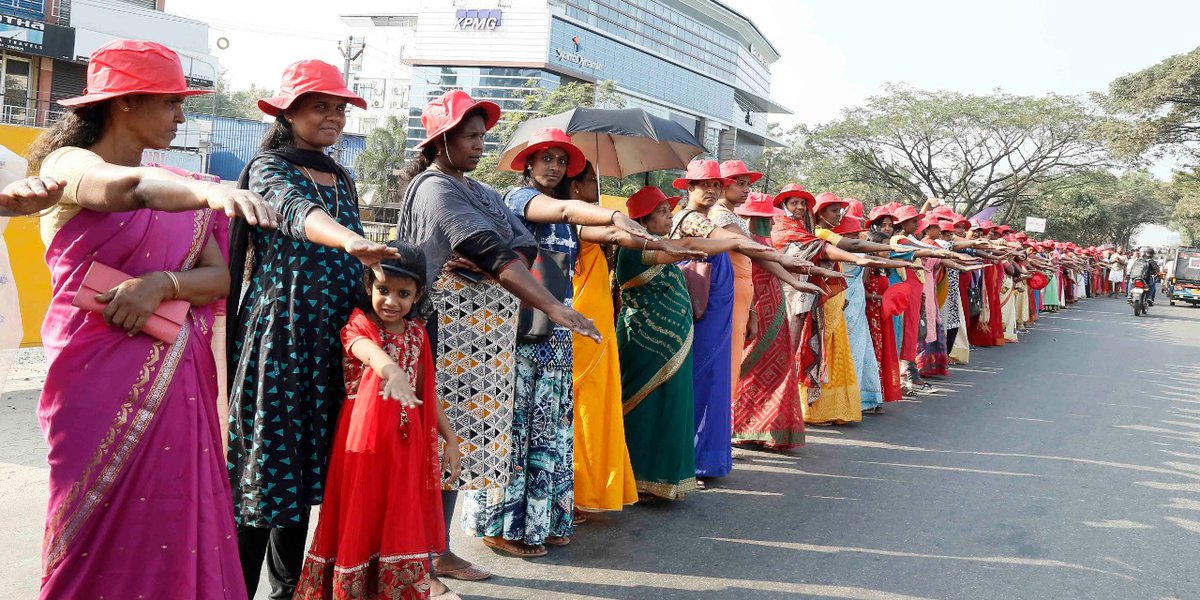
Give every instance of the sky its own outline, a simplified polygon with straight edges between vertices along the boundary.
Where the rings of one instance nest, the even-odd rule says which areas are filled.
[[[841,110],[858,104],[890,82],[969,93],[987,93],[998,88],[1014,94],[1080,94],[1104,90],[1113,78],[1151,66],[1170,55],[1189,51],[1200,43],[1195,27],[1200,21],[1200,2],[1189,0],[1091,0],[1008,0],[1004,3],[977,0],[723,0],[755,22],[783,57],[773,65],[772,98],[795,111],[793,115],[773,115],[771,119],[786,125],[801,123],[813,125],[837,118]],[[317,58],[341,64],[336,41],[359,31],[344,27],[337,15],[387,6],[379,0],[166,0],[166,11],[210,22],[213,51],[238,89],[256,83],[275,89],[284,65],[301,58]],[[227,50],[215,47],[218,36],[230,41]]]

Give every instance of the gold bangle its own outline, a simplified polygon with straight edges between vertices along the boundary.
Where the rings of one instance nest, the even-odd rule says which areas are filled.
[[[657,251],[644,251],[641,258],[642,264],[647,266],[655,264],[655,260],[657,255]]]
[[[163,273],[166,274],[172,283],[174,292],[170,299],[178,298],[180,294],[180,285],[176,275],[169,271],[164,270]]]

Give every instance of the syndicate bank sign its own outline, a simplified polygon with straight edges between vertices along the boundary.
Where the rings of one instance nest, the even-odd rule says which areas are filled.
[[[559,48],[555,48],[557,58],[562,61],[575,64],[588,69],[599,70],[603,70],[603,64],[582,56],[577,52],[569,52]]]

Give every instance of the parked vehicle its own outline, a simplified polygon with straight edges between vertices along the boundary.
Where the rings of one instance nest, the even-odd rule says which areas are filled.
[[[1194,306],[1200,306],[1200,248],[1178,248],[1173,264],[1173,269],[1169,270],[1165,286],[1170,305],[1174,306],[1178,302],[1185,302]]]

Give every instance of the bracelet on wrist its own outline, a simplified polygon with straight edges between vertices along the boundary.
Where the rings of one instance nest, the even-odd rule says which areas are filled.
[[[169,299],[173,299],[178,298],[181,292],[180,288],[180,284],[176,275],[169,271],[164,270],[163,272],[170,280],[172,284],[173,292]]]

